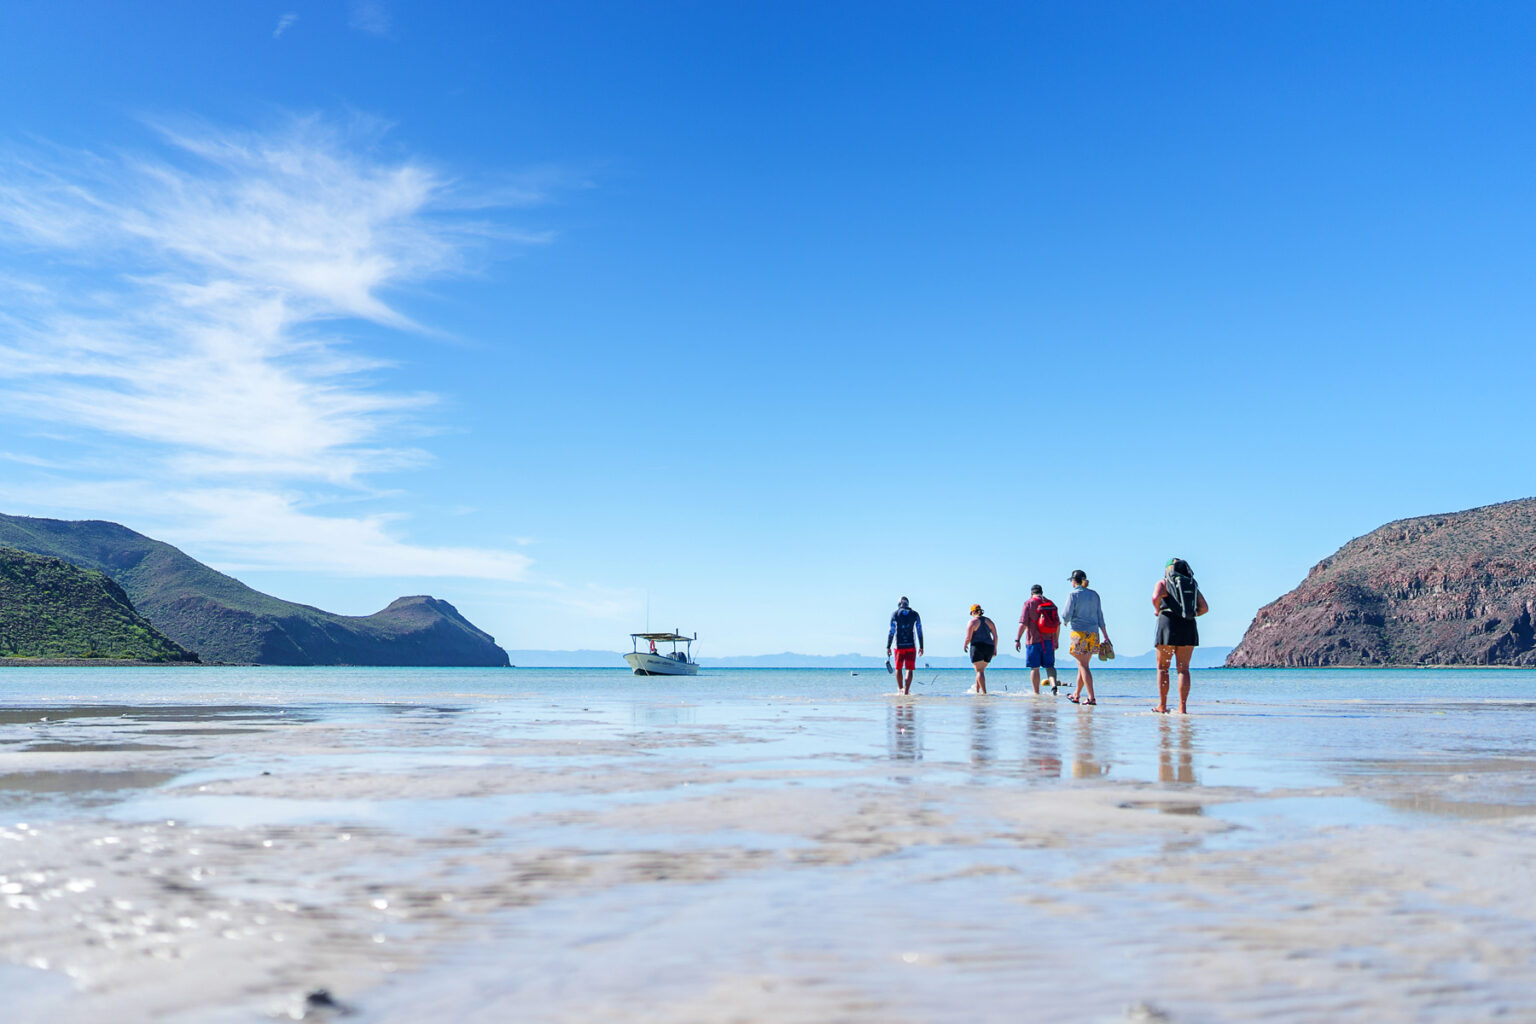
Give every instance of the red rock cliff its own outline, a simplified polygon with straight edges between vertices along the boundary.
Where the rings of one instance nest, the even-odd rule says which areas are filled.
[[[1351,542],[1313,568],[1298,587],[1262,609],[1226,662],[1231,667],[1414,665],[1536,665],[1536,499],[1525,499],[1449,514],[1395,521]]]

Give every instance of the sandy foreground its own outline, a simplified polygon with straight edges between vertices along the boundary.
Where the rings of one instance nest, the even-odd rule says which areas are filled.
[[[7,989],[5,1021],[779,1021],[1397,1021],[1536,1020],[1536,828],[1531,763],[1502,749],[1422,750],[1395,761],[1351,749],[1349,712],[1314,720],[1268,709],[1271,742],[1255,742],[1251,708],[1208,704],[1198,719],[1152,717],[1143,698],[1107,696],[1091,711],[1049,697],[1009,696],[702,701],[534,696],[350,706],[61,706],[0,712],[0,975]]]

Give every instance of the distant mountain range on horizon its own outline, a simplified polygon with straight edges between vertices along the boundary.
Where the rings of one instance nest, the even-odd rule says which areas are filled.
[[[0,514],[0,546],[58,559],[105,575],[123,591],[134,609],[167,638],[209,663],[309,666],[322,665],[505,667],[510,659],[490,635],[474,626],[449,603],[427,595],[402,597],[370,616],[345,616],[267,595],[194,559],[174,547],[112,522],[43,519]]]
[[[785,652],[778,654],[746,656],[702,657],[698,659],[702,668],[816,668],[884,671],[884,659],[859,654],[813,655]],[[626,668],[622,651],[579,650],[571,651],[524,649],[507,651],[513,666],[527,668]],[[1155,668],[1155,652],[1149,651],[1135,656],[1120,656],[1110,662],[1093,661],[1093,670]],[[1197,647],[1193,664],[1197,668],[1222,668],[1232,647]],[[963,656],[929,656],[920,660],[919,665],[936,669],[971,668],[971,662]],[[1008,669],[1026,668],[1023,658],[1005,653],[994,660],[993,667]],[[1073,669],[1075,663],[1063,653],[1058,652],[1058,671]]]

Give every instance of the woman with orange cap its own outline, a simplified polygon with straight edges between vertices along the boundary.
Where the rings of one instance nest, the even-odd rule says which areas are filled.
[[[995,624],[992,620],[984,615],[983,610],[979,604],[973,604],[970,609],[971,619],[965,637],[965,649],[969,652],[976,674],[976,680],[971,692],[987,694],[985,674],[986,666],[996,655],[997,632]]]

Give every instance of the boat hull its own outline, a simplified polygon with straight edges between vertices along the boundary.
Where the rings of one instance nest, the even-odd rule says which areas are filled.
[[[663,656],[639,652],[624,654],[624,658],[637,675],[695,675],[699,672],[697,663],[681,661]]]

